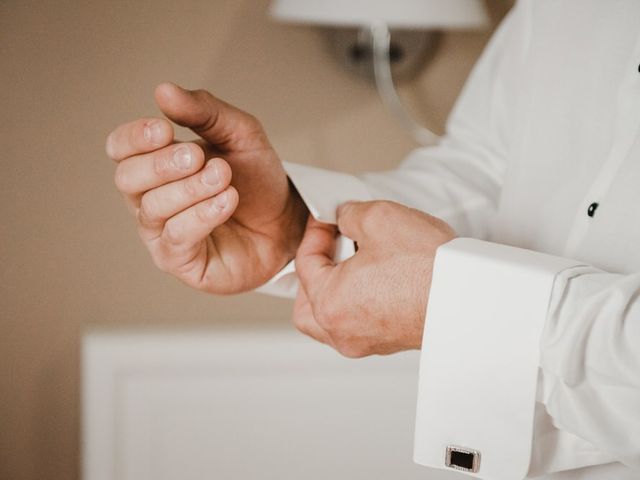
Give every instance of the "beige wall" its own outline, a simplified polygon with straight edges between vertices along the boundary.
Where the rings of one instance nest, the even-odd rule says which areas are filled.
[[[79,339],[86,326],[147,326],[201,324],[287,324],[290,303],[253,294],[219,299],[192,291],[154,269],[113,186],[113,166],[103,153],[104,137],[114,125],[143,114],[156,114],[151,92],[158,82],[169,79],[190,87],[204,87],[260,116],[283,158],[350,171],[391,167],[412,148],[412,143],[383,110],[372,88],[340,71],[325,51],[322,37],[316,30],[275,24],[265,17],[266,0],[230,0],[72,2],[60,1],[41,2],[4,1],[0,5],[0,50],[2,61],[2,170],[0,176],[0,286],[0,479],[73,479],[79,474]],[[487,34],[447,34],[437,56],[418,81],[403,87],[403,93],[419,110],[426,123],[439,131],[470,67],[486,41]],[[489,3],[497,18],[507,7],[507,0]]]

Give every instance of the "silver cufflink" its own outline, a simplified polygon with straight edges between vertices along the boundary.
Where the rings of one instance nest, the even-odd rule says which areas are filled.
[[[475,450],[453,445],[449,445],[446,449],[445,465],[450,468],[462,471],[474,473],[478,472],[480,465],[480,452]]]

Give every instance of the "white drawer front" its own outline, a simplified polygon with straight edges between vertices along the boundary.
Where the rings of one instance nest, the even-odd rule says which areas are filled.
[[[418,352],[356,360],[344,359],[331,350],[292,332],[219,332],[198,330],[184,333],[90,333],[85,336],[83,357],[83,468],[85,480],[101,480],[302,479],[306,480],[335,479],[424,479],[438,480],[464,478],[454,473],[430,470],[414,465],[411,461],[417,381]]]

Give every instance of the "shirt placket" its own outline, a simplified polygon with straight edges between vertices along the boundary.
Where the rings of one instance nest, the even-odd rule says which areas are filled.
[[[617,98],[616,118],[611,148],[608,155],[582,201],[564,247],[564,257],[574,257],[593,225],[593,218],[597,213],[598,206],[606,200],[606,196],[621,166],[628,156],[640,129],[640,34],[639,34],[632,54],[627,62],[626,68],[627,72],[619,87]]]

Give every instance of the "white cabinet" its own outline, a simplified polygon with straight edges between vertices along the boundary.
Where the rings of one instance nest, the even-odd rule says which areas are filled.
[[[335,352],[294,332],[243,330],[228,332],[205,330],[153,332],[93,332],[85,335],[83,349],[83,480],[193,480],[212,479],[337,480],[416,479],[437,480],[465,478],[453,473],[427,469],[412,464],[413,423],[415,411],[418,352],[356,360],[343,359]]]

